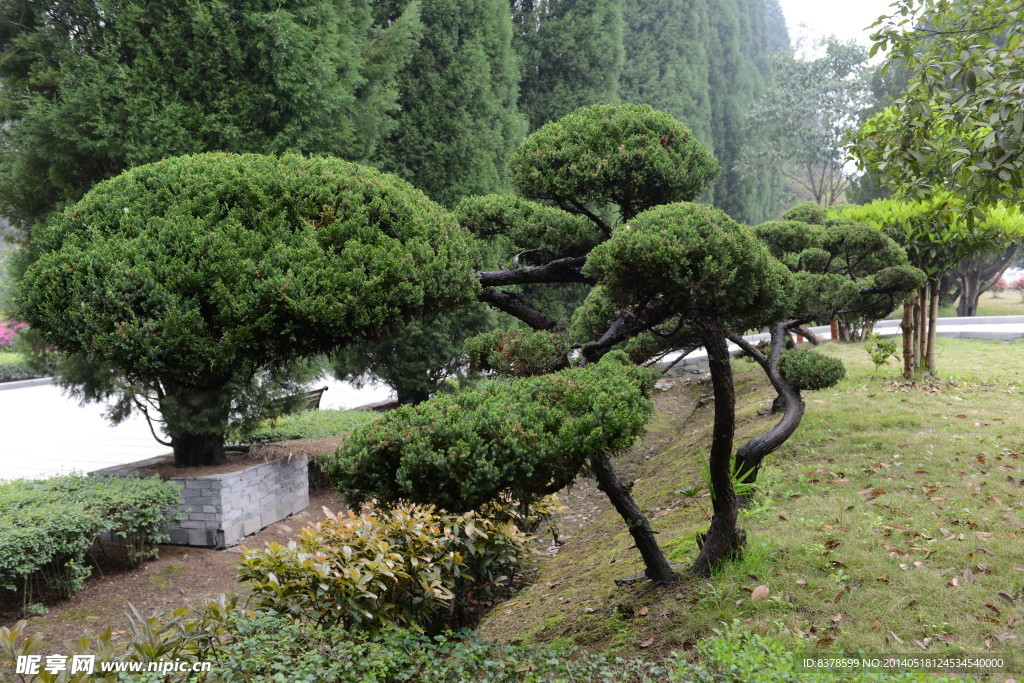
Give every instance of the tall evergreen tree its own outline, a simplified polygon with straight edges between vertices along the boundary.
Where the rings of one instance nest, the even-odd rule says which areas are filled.
[[[618,102],[619,78],[623,68],[623,12],[621,0],[510,0],[516,31],[514,45],[521,64],[520,108],[528,120],[531,131],[582,106]]]
[[[769,174],[740,178],[734,167],[745,140],[744,122],[746,109],[763,90],[770,70],[770,55],[790,42],[777,0],[624,0],[626,61],[623,72],[621,93],[623,100],[648,104],[672,114],[692,128],[697,138],[715,153],[722,166],[722,173],[704,198],[738,219],[756,223],[775,214],[774,178]]]
[[[624,13],[627,29],[625,38],[626,58],[622,76],[622,97],[625,101],[647,104],[686,123],[703,144],[712,148],[712,118],[709,79],[709,54],[710,6],[703,0],[681,2],[677,0],[624,0]]]
[[[742,177],[736,168],[740,152],[746,140],[745,124],[747,111],[752,102],[764,91],[770,72],[769,57],[772,52],[788,43],[788,36],[778,35],[777,0],[716,0],[711,15],[711,29],[709,41],[713,148],[723,170],[712,189],[711,201],[737,220],[754,223],[768,219],[776,213],[777,179],[767,173],[754,177]]]
[[[278,153],[285,151],[323,153],[363,160],[390,125],[387,113],[395,107],[396,92],[390,83],[407,54],[413,27],[401,20],[385,32],[371,27],[371,0],[255,0],[245,3],[156,0],[98,0],[90,2],[11,0],[0,9],[0,213],[23,226],[42,219],[56,207],[78,199],[90,186],[127,168],[169,156],[206,151]]]
[[[519,72],[512,46],[513,27],[506,0],[431,0],[420,5],[422,37],[407,66],[399,73],[400,107],[397,126],[381,146],[378,160],[383,169],[397,173],[443,204],[451,205],[464,196],[496,191],[506,186],[506,161],[525,132],[525,124],[517,109]],[[394,14],[411,3],[399,0],[388,3],[385,14]]]

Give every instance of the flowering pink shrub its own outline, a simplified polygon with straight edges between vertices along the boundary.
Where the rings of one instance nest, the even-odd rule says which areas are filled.
[[[13,345],[15,336],[18,331],[26,327],[25,323],[19,321],[9,320],[0,320],[0,350],[9,350]]]
[[[1014,289],[1016,289],[1020,294],[1024,301],[1024,277],[1019,278],[1013,285]]]
[[[992,285],[991,289],[994,297],[998,297],[999,294],[1005,291],[1009,288],[1009,284],[1005,278],[1001,278],[1001,279]]]

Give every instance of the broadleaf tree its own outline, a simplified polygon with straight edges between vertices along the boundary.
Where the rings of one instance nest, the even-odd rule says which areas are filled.
[[[870,94],[867,50],[854,43],[831,38],[826,42],[824,55],[805,61],[788,52],[778,52],[774,57],[771,79],[764,93],[751,106],[747,119],[751,142],[741,150],[741,168],[748,175],[774,168],[778,170],[791,186],[788,191],[794,191],[824,206],[835,204],[842,198],[852,179],[851,171],[846,167],[846,141],[848,133],[857,128],[859,112],[868,105]]]
[[[952,3],[939,0],[896,0],[891,13],[874,24],[872,54],[886,50],[891,70],[897,63],[910,76],[904,95],[895,102],[893,115],[854,135],[856,157],[898,190],[921,199],[943,189],[959,193],[970,216],[980,218],[985,206],[997,200],[1019,201],[1024,191],[1024,44],[1024,7],[1014,0],[993,0],[982,3]]]

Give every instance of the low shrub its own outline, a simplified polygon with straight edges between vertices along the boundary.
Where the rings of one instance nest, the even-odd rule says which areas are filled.
[[[530,643],[520,645],[487,641],[468,631],[427,636],[414,629],[384,629],[375,636],[328,628],[267,611],[252,611],[220,599],[190,614],[184,609],[145,619],[133,614],[126,644],[115,645],[109,625],[97,638],[83,638],[73,644],[70,654],[94,654],[99,662],[152,662],[174,658],[210,664],[210,674],[183,672],[137,674],[34,676],[22,677],[23,683],[107,681],[138,683],[215,680],[224,683],[251,683],[287,681],[385,683],[439,683],[471,681],[540,683],[550,681],[645,682],[787,683],[849,681],[856,683],[884,683],[953,682],[956,678],[935,673],[876,670],[814,670],[801,667],[803,655],[788,650],[782,641],[745,630],[738,621],[715,631],[715,635],[697,645],[693,663],[676,654],[661,662]],[[0,627],[0,666],[14,667],[17,655],[33,654],[41,645],[38,636],[27,636],[24,620],[10,629]],[[842,658],[844,654],[813,651],[806,656]]]
[[[780,365],[781,371],[793,387],[799,391],[825,389],[833,386],[845,377],[845,367],[839,359],[825,355],[812,349],[793,349],[784,351]]]
[[[245,436],[245,442],[256,444],[302,439],[328,438],[347,433],[379,417],[377,413],[360,411],[328,409],[308,411],[290,414],[262,421],[257,427]]]
[[[155,479],[104,478],[69,475],[41,480],[16,480],[0,483],[0,587],[10,591],[20,591],[25,607],[37,598],[66,597],[80,588],[91,569],[85,564],[85,555],[100,534],[109,530],[124,540],[128,565],[135,566],[145,558],[155,555],[157,544],[166,539],[162,529],[171,518],[180,493],[177,485]]]
[[[630,363],[618,352],[606,355],[600,362],[539,377],[490,382],[479,389],[434,397],[416,406],[402,406],[351,434],[329,461],[331,479],[353,509],[372,499],[383,505],[403,500],[435,505],[450,511],[478,510],[490,502],[511,499],[528,506],[540,498],[560,490],[589,468],[591,462],[626,450],[641,434],[654,409],[650,394],[657,375]]]
[[[122,683],[147,683],[206,680],[230,683],[297,681],[327,681],[371,683],[493,681],[605,681],[609,683],[668,680],[666,669],[656,663],[533,644],[517,645],[486,641],[468,631],[427,636],[414,629],[386,629],[374,636],[315,626],[284,615],[216,606],[212,619],[209,612],[184,618],[181,610],[144,620],[133,617],[127,645],[115,646],[108,626],[98,638],[79,640],[70,654],[96,654],[98,662],[153,662],[179,656],[185,661],[210,663],[210,674],[182,672],[114,675],[106,678],[84,674],[55,678],[27,675],[23,683],[115,681]],[[26,622],[20,622],[12,629],[0,628],[0,666],[14,667],[17,655],[31,654],[39,647],[38,637],[25,635]]]
[[[1014,289],[1016,289],[1021,296],[1024,302],[1024,277],[1019,278],[1013,285]]]
[[[39,376],[39,373],[31,369],[20,354],[8,352],[0,351],[0,382],[30,379]]]
[[[325,520],[302,531],[299,540],[283,545],[272,543],[264,550],[246,550],[239,566],[239,578],[250,583],[258,607],[304,619],[323,627],[374,632],[388,626],[421,626],[433,632],[467,622],[470,600],[484,597],[507,582],[528,551],[528,538],[510,522],[496,522],[474,512],[455,515],[441,513],[430,507],[407,505],[388,511],[366,510],[359,515],[349,513],[329,514]]]

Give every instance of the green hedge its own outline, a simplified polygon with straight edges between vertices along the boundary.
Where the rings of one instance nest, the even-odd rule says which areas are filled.
[[[6,352],[0,352],[0,382],[30,379],[40,375],[29,368],[21,354]]]
[[[95,640],[79,641],[71,654],[96,654],[100,661],[154,661],[178,658],[190,662],[210,662],[209,678],[183,672],[138,674],[95,678],[82,673],[63,680],[74,683],[100,680],[139,683],[214,680],[223,683],[301,682],[374,683],[458,683],[470,681],[548,683],[578,681],[616,683],[681,681],[707,683],[830,683],[838,681],[857,683],[882,683],[953,682],[961,679],[936,673],[871,670],[814,670],[801,668],[802,654],[789,651],[781,640],[747,631],[738,622],[719,630],[698,645],[692,662],[675,653],[658,662],[533,643],[513,644],[485,641],[468,631],[428,637],[409,630],[387,629],[376,637],[335,629],[318,629],[312,624],[265,612],[252,612],[223,600],[209,603],[188,617],[183,609],[148,619],[134,618],[127,643],[114,644],[109,627]],[[11,630],[0,628],[0,666],[15,666],[15,656],[34,653],[41,644],[25,634],[26,622],[21,621]],[[815,650],[806,656],[838,658],[843,654]],[[27,676],[24,683],[42,683],[43,677]]]
[[[43,597],[65,597],[79,589],[91,570],[85,564],[85,555],[100,534],[109,531],[124,540],[128,565],[134,566],[155,553],[157,544],[166,539],[163,529],[171,519],[180,494],[178,486],[158,479],[108,478],[68,475],[41,480],[16,480],[0,483],[0,588],[21,592],[24,607]]]

